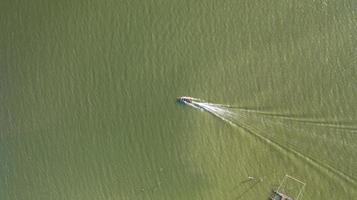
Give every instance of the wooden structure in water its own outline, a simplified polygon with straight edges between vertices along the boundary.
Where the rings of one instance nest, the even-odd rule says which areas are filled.
[[[301,197],[302,192],[306,184],[298,179],[288,175],[285,175],[279,186],[277,190],[274,190],[272,196],[268,199],[273,200],[299,200]],[[289,181],[293,181],[295,186],[291,187],[296,191],[292,192],[287,183]]]
[[[273,191],[273,195],[269,198],[272,200],[294,200],[294,199],[288,196],[283,193],[281,193],[277,191]]]

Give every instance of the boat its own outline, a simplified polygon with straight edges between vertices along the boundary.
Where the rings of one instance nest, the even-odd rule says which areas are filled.
[[[183,97],[177,97],[177,102],[185,104],[191,104],[194,99],[193,97],[181,96]]]

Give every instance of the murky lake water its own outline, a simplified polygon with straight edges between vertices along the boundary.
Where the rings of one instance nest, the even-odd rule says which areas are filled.
[[[266,199],[287,173],[307,183],[301,199],[352,199],[357,196],[357,34],[356,1],[305,0],[301,1],[264,1],[260,0],[220,1],[112,1],[14,1],[5,0],[0,3],[0,59],[0,199],[10,200],[67,199],[156,199],[194,200],[199,199]],[[211,103],[228,104],[235,117],[236,127],[206,112],[176,104],[175,97],[185,95],[201,98]],[[246,181],[249,176],[263,181]]]

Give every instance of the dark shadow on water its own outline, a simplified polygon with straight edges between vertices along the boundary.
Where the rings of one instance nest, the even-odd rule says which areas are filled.
[[[261,181],[258,180],[256,181],[250,186],[239,194],[235,199],[236,200],[242,199],[246,194],[254,188],[257,184],[261,182]],[[250,182],[251,180],[246,180],[245,184],[246,183],[248,182],[246,181]]]
[[[234,190],[239,190],[239,187],[244,185],[248,185],[248,188],[247,188],[241,192],[239,194],[236,198],[233,199],[238,200],[242,198],[250,191],[259,183],[261,183],[264,179],[265,178],[249,177],[248,178],[240,182],[238,186],[237,184],[233,189]]]

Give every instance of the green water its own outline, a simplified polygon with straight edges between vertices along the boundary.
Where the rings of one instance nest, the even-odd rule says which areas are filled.
[[[272,188],[276,188],[285,174],[289,174],[307,183],[302,199],[352,199],[357,196],[357,55],[356,0],[312,0],[292,1],[234,0],[218,1],[159,0],[137,1],[73,1],[65,0],[54,2],[39,0],[25,1],[3,0],[0,6],[0,199],[8,200],[71,199],[135,199],[176,200],[217,199],[267,199]],[[260,112],[246,112],[236,109],[236,113],[244,116],[249,129],[237,128],[205,112],[175,104],[175,97],[184,95],[198,97],[214,103],[221,103],[255,110]],[[245,182],[248,176],[264,178],[260,183]],[[253,135],[257,134],[276,142],[278,146]]]

